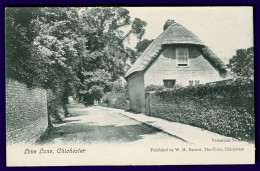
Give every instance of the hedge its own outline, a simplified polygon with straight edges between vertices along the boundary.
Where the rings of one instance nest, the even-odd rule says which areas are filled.
[[[254,95],[254,82],[250,80],[244,80],[238,79],[234,81],[231,80],[196,86],[184,87],[175,89],[158,91],[149,95],[150,101],[150,111],[149,115],[165,119],[176,122],[187,124],[205,129],[214,132],[227,136],[236,138],[240,140],[252,141],[255,137],[255,118]]]

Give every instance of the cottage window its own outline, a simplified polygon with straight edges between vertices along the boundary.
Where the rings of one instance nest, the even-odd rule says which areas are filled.
[[[200,81],[199,80],[195,80],[195,86],[199,85],[200,83]]]
[[[176,52],[177,66],[179,67],[186,66],[187,68],[188,64],[188,61],[189,57],[188,48],[178,48],[177,47]]]
[[[176,82],[175,78],[174,80],[163,80],[164,84],[164,86],[170,88],[174,86]]]

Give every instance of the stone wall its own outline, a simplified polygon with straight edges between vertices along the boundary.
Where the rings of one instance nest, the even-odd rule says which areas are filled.
[[[8,78],[6,80],[6,138],[7,144],[11,144],[21,142],[32,143],[36,141],[46,130],[48,126],[47,102],[46,90],[41,88],[29,88],[24,84],[12,79]]]

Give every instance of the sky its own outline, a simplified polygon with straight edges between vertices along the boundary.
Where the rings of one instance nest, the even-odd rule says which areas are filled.
[[[154,39],[158,36],[163,32],[163,26],[166,20],[171,19],[182,25],[189,30],[199,37],[202,41],[212,49],[215,54],[219,57],[227,64],[229,60],[235,54],[237,49],[244,48],[248,48],[253,46],[253,7],[126,7],[129,11],[132,19],[139,18],[147,22],[146,32],[143,38],[150,39]],[[132,35],[129,46],[133,48],[135,47],[137,40]]]

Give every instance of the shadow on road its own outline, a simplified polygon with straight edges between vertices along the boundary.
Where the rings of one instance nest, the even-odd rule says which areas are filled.
[[[36,143],[36,145],[61,143],[65,144],[76,143],[84,143],[88,144],[97,143],[120,143],[133,142],[139,140],[144,139],[148,141],[152,139],[171,138],[178,139],[182,141],[186,141],[179,137],[169,134],[158,128],[149,125],[145,123],[140,122],[125,116],[117,112],[107,111],[93,107],[85,107],[84,105],[77,103],[69,105],[68,107],[71,117],[66,118],[61,124],[56,125],[44,136],[39,139]]]
[[[74,122],[80,121],[80,119],[76,120],[63,120],[61,124],[65,123]]]
[[[58,139],[62,141],[62,143],[73,142],[78,142],[82,143],[83,142],[87,143],[108,142],[132,142],[137,140],[142,139],[142,135],[149,134],[154,134],[162,131],[158,129],[153,127],[152,128],[143,123],[132,125],[117,126],[113,125],[103,125],[105,126],[96,125],[92,122],[88,123],[71,123],[56,127],[52,129],[48,137],[46,137],[38,141],[37,144],[55,143],[54,139]]]

